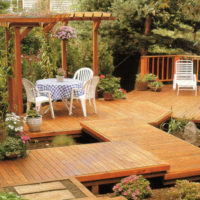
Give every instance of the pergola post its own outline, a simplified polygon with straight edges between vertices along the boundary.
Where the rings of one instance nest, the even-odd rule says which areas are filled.
[[[93,67],[94,75],[97,76],[98,74],[98,28],[100,24],[100,20],[94,20],[93,23]]]
[[[65,73],[66,71],[65,77],[67,77],[67,61],[66,46],[66,41],[64,40],[62,40],[61,43],[62,59],[62,69],[64,69]],[[68,21],[64,21],[66,22],[63,22],[63,26],[66,26],[68,23]]]
[[[61,41],[62,56],[62,67],[65,71],[66,72],[67,72],[67,61],[66,48],[66,41],[64,40]],[[67,77],[67,73],[65,75],[65,77]]]
[[[12,93],[13,100],[11,103],[11,111],[15,112],[19,115],[22,115],[23,113],[23,107],[22,82],[22,73],[21,56],[21,49],[20,44],[21,38],[20,33],[20,29],[19,27],[15,27],[14,29],[15,33],[14,39],[15,43],[15,61],[13,71],[14,78],[13,76],[12,81],[13,88]]]

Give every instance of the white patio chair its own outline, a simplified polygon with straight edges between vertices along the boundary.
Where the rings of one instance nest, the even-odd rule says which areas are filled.
[[[89,68],[88,68],[84,67],[86,68],[81,68],[76,71],[74,75],[73,79],[77,79],[81,81],[85,84],[88,80],[92,79],[93,75],[93,71]]]
[[[22,80],[26,93],[27,97],[27,112],[30,108],[32,103],[34,103],[37,111],[39,112],[41,107],[41,104],[44,103],[49,102],[50,109],[52,118],[55,118],[51,96],[49,91],[42,91],[41,93],[47,93],[48,97],[46,96],[42,96],[37,88],[36,88],[32,82],[24,78]]]
[[[90,106],[91,104],[91,100],[92,100],[94,108],[95,113],[97,113],[96,102],[95,103],[96,88],[99,81],[99,77],[98,76],[94,76],[93,78],[87,81],[83,87],[84,90],[84,94],[80,96],[75,96],[75,91],[79,90],[81,89],[75,89],[77,88],[72,89],[71,96],[70,104],[69,115],[71,115],[72,114],[73,100],[76,99],[80,100],[83,112],[84,117],[88,116],[87,115],[86,108],[86,100],[89,100]]]
[[[195,90],[195,95],[197,95],[197,87],[196,74],[193,74],[193,61],[189,60],[177,60],[176,63],[175,68],[176,66],[176,73],[174,74],[173,85],[173,90],[175,90],[177,85],[177,95],[179,95],[179,91],[182,90]]]

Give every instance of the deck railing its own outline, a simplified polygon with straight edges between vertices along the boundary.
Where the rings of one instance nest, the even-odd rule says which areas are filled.
[[[149,73],[150,73],[154,74],[158,76],[158,80],[165,82],[169,82],[174,80],[173,79],[175,71],[175,64],[176,60],[183,59],[188,59],[193,61],[194,67],[194,72],[197,76],[197,81],[200,82],[200,56],[180,55],[158,55],[156,56],[142,56],[141,59],[141,74],[143,75]]]

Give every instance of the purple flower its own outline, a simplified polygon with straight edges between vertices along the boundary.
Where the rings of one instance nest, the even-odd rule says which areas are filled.
[[[72,38],[73,39],[77,38],[74,28],[73,28],[69,26],[63,26],[59,27],[56,31],[55,29],[53,36],[56,38],[64,40],[68,40]]]

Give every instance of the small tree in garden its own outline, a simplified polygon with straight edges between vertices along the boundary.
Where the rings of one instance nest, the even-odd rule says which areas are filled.
[[[149,181],[145,179],[142,175],[136,176],[138,175],[132,175],[121,180],[120,183],[116,184],[113,188],[114,193],[115,191],[116,196],[120,196],[121,195],[125,197],[129,200],[143,200],[143,199],[151,196],[152,194]]]

